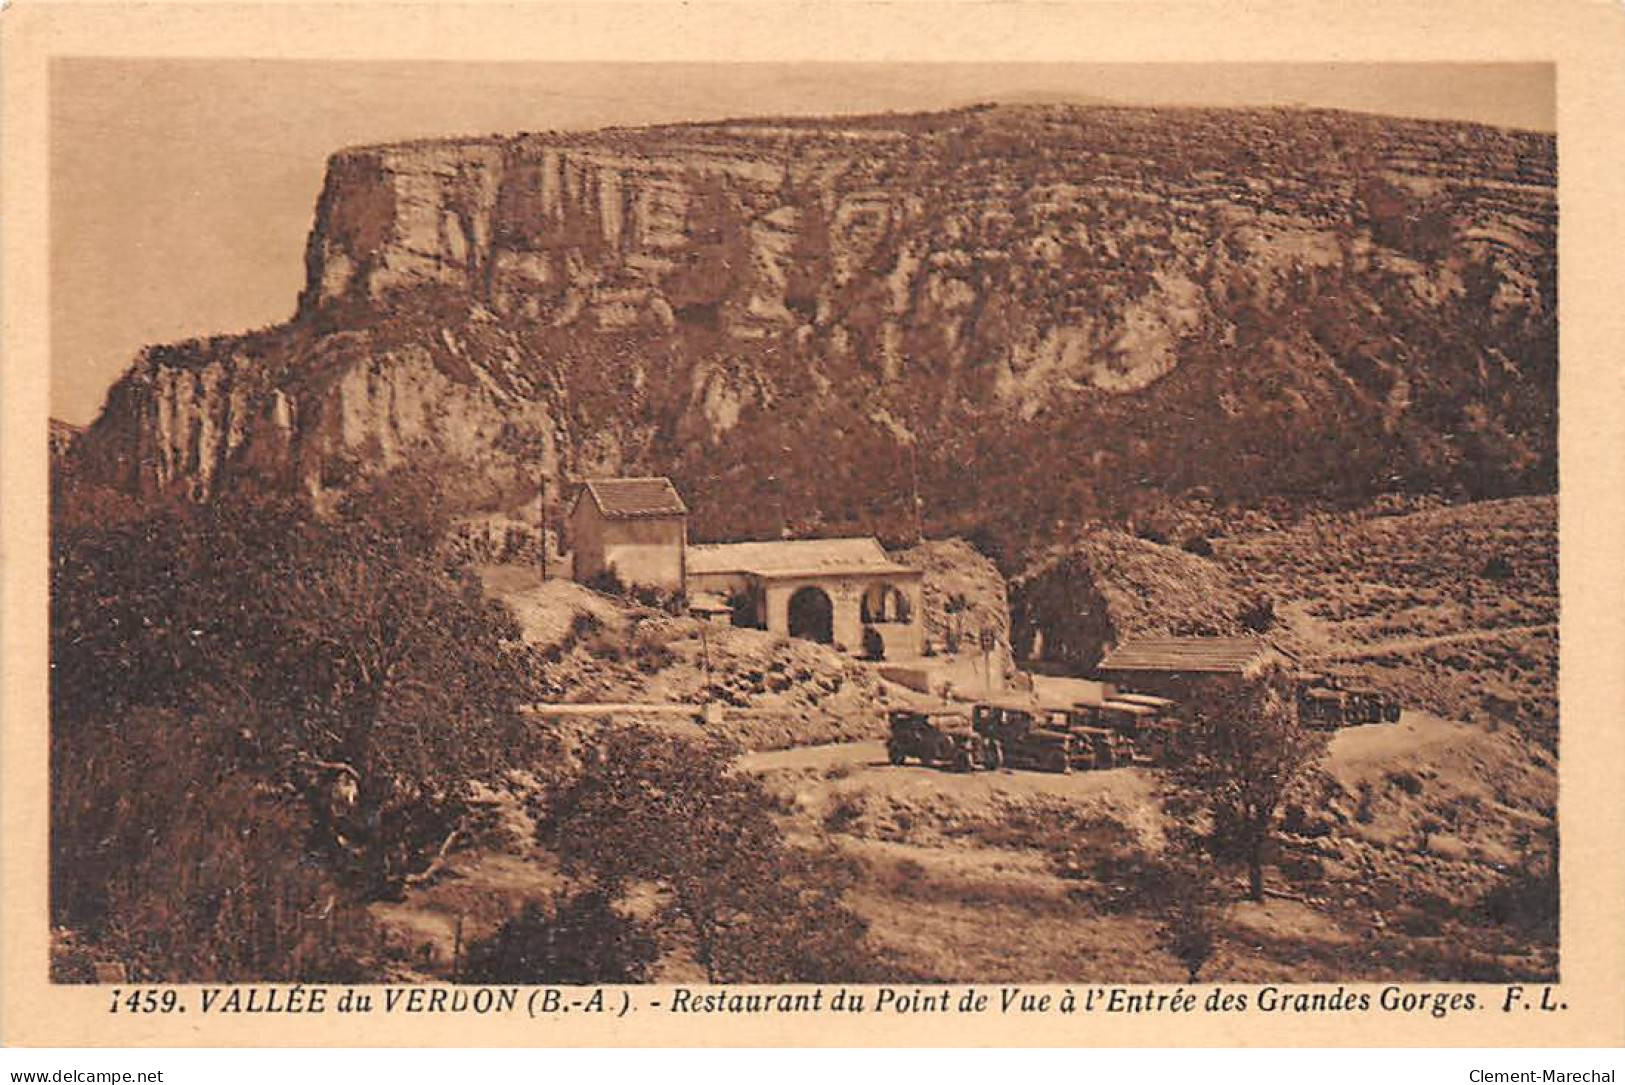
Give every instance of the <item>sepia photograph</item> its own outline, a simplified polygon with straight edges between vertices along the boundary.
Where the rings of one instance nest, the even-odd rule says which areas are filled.
[[[1625,216],[1625,19],[1578,0],[1533,13],[1491,0],[1444,0],[1424,14],[1394,4],[730,3],[81,4],[20,0],[0,16],[3,235],[0,239],[0,1077],[147,1082],[396,1074],[403,1080],[536,1073],[530,1048],[582,1049],[584,1073],[605,1049],[691,1050],[697,1061],[628,1063],[625,1077],[715,1075],[706,1049],[817,1049],[852,1062],[796,1064],[797,1075],[1077,1073],[1064,1062],[1000,1063],[1015,1048],[1085,1049],[1093,1072],[1230,1079],[1294,1067],[1338,1085],[1394,1074],[1479,1083],[1612,1081],[1620,1066],[1566,1045],[1625,1044],[1624,562],[1625,386],[1618,379]]]
[[[50,975],[53,982],[502,984],[1555,982],[1560,978],[1556,72],[1551,64],[513,64],[72,58],[51,65]]]

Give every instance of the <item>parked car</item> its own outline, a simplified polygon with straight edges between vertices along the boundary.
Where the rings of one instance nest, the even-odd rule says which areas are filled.
[[[1033,705],[992,702],[981,702],[973,708],[972,725],[976,733],[998,747],[1000,764],[1013,768],[1028,768],[1061,773],[1070,772],[1076,762],[1078,745],[1069,729],[1047,726],[1041,710]]]
[[[962,713],[924,712],[909,710],[893,710],[889,713],[888,758],[893,765],[902,765],[911,757],[926,765],[966,772],[979,768],[997,768],[999,763],[997,747],[973,729],[969,719]]]
[[[1125,740],[1134,760],[1141,764],[1170,765],[1189,752],[1192,737],[1188,726],[1174,711],[1175,701],[1147,694],[1116,692],[1099,704],[1076,704],[1073,709],[1089,724],[1106,730]]]
[[[1403,708],[1397,698],[1370,687],[1350,685],[1346,679],[1335,675],[1315,675],[1303,681],[1298,690],[1298,707],[1301,720],[1308,726],[1326,728],[1399,721]]]
[[[1050,709],[1045,711],[1042,728],[1053,731],[1065,731],[1073,737],[1069,753],[1072,768],[1080,769],[1108,769],[1133,763],[1135,755],[1133,740],[1128,736],[1098,725],[1091,710],[1074,707],[1069,709]]]

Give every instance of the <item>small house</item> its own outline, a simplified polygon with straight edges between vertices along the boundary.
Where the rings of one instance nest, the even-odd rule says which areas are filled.
[[[687,521],[688,510],[668,478],[661,477],[590,479],[582,484],[565,514],[576,580],[588,583],[610,572],[624,585],[649,587],[680,593],[686,590]]]

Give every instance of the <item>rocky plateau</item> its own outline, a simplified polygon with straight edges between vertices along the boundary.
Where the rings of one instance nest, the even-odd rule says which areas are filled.
[[[578,477],[609,472],[672,474],[690,502],[697,537],[857,531],[907,538],[919,493],[929,534],[965,534],[1012,560],[1090,517],[1130,515],[1147,494],[1253,501],[1263,495],[1364,497],[1397,489],[1487,498],[1556,488],[1556,220],[1554,139],[1547,134],[1327,111],[988,105],[935,114],[752,120],[355,147],[332,155],[307,244],[307,283],[288,323],[254,332],[147,348],[110,392],[101,417],[73,446],[86,475],[134,494],[207,498],[248,482],[327,496],[406,461],[442,469],[472,506],[534,511]]]

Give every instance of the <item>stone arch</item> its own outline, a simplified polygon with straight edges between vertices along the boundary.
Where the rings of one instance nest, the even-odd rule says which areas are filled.
[[[809,585],[796,590],[788,599],[788,620],[787,627],[789,635],[826,644],[832,643],[834,638],[834,607],[831,598],[822,588]]]
[[[906,592],[887,582],[871,584],[864,592],[860,602],[860,619],[865,625],[879,623],[908,623],[912,616],[910,600]]]

